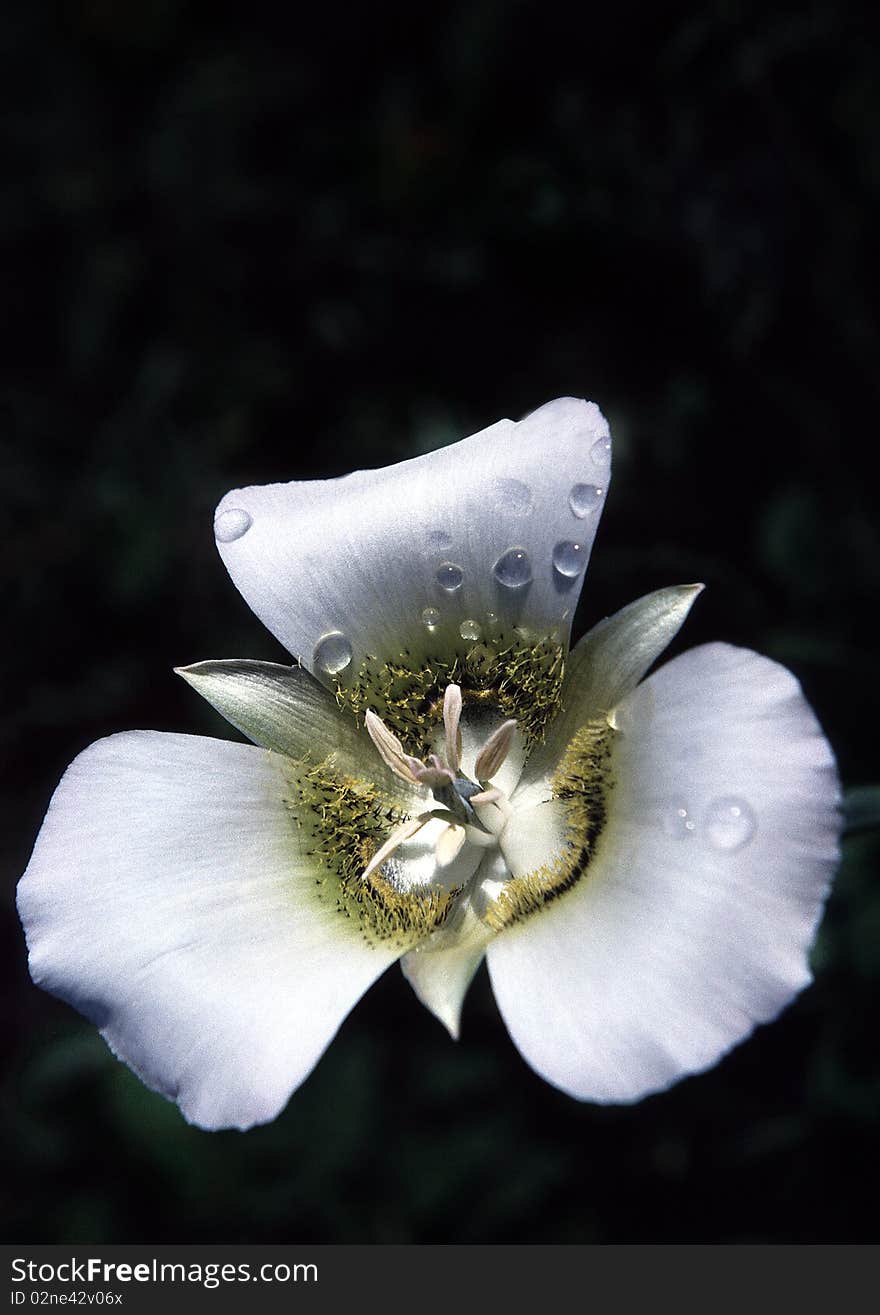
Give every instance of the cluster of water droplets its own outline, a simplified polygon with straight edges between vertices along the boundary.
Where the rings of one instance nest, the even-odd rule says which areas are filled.
[[[528,551],[523,546],[512,546],[500,555],[492,569],[493,578],[502,589],[514,594],[530,585],[534,577],[533,565]],[[352,645],[342,632],[335,630],[322,635],[314,649],[313,660],[317,670],[328,677],[338,675],[350,665],[353,655]],[[492,496],[496,505],[519,517],[529,517],[534,509],[533,493],[529,485],[518,479],[504,478],[494,481]],[[552,552],[552,568],[562,580],[573,581],[582,574],[588,559],[588,545],[574,538],[557,541]],[[586,520],[601,507],[606,491],[604,484],[582,482],[571,486],[568,503],[571,512],[578,520]],[[242,508],[230,507],[217,514],[214,525],[216,540],[224,545],[243,537],[253,524],[252,516]],[[446,595],[454,595],[462,588],[465,577],[464,567],[452,560],[442,560],[435,570],[435,582]],[[469,616],[459,623],[458,632],[464,640],[475,642],[481,638],[485,629],[491,629],[498,619],[493,613],[487,613],[483,623]],[[597,470],[606,470],[610,464],[611,439],[605,436],[595,441],[590,450],[591,459]],[[426,533],[426,542],[430,550],[437,553],[448,552],[453,546],[453,536],[446,529],[432,529]],[[421,611],[421,621],[429,634],[436,632],[443,620],[438,607],[428,606]]]
[[[704,808],[699,816],[694,813],[683,798],[673,797],[655,806],[652,812],[661,830],[671,838],[683,841],[693,837],[704,840],[711,848],[725,852],[733,852],[746,846],[753,838],[757,829],[757,820],[753,809],[745,799],[737,796],[721,796],[714,799]]]

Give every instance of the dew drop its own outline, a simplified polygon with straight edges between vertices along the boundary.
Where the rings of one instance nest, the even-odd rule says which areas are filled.
[[[445,530],[436,529],[428,531],[426,538],[429,548],[435,551],[447,551],[452,547],[453,539],[452,535]]]
[[[531,490],[527,484],[520,480],[508,478],[498,480],[496,484],[496,499],[500,505],[517,515],[528,515],[532,510],[533,503]]]
[[[314,650],[314,664],[323,674],[336,675],[347,667],[352,659],[352,648],[349,642],[341,632],[335,631],[324,635],[319,641]]]
[[[579,483],[572,487],[569,497],[569,506],[576,517],[584,519],[599,506],[604,495],[604,489],[596,485]]]
[[[421,614],[422,623],[430,630],[434,629],[439,625],[441,618],[440,613],[436,608],[426,607]]]
[[[657,807],[656,814],[661,828],[666,835],[674,839],[683,840],[693,835],[696,829],[695,820],[688,809],[684,800],[679,798],[672,798]]]
[[[576,578],[584,568],[587,558],[587,551],[584,545],[578,542],[568,541],[561,541],[554,546],[552,558],[553,565],[560,574],[568,578]]]
[[[479,639],[481,635],[481,627],[477,621],[472,619],[466,619],[461,624],[459,628],[459,633],[463,639],[474,641]]]
[[[712,847],[724,851],[734,851],[748,844],[754,836],[757,826],[756,817],[751,807],[743,798],[731,797],[716,798],[707,807],[703,820],[706,835]]]
[[[591,449],[591,456],[594,464],[600,467],[609,467],[611,458],[611,442],[610,437],[606,436],[594,443]]]
[[[461,567],[451,562],[443,562],[437,570],[436,579],[439,585],[447,592],[453,592],[461,587],[463,580],[463,571]]]
[[[509,549],[497,561],[493,569],[493,573],[497,581],[504,587],[514,589],[524,587],[532,580],[532,571],[530,559],[525,549],[516,547]]]
[[[215,538],[222,543],[227,543],[235,541],[244,535],[252,525],[252,518],[248,512],[239,508],[230,508],[223,511],[216,516],[214,523]]]
[[[498,624],[499,618],[497,614],[491,611],[487,611],[485,617],[487,626],[491,628]]]

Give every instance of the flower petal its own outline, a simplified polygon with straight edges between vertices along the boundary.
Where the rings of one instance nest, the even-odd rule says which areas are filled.
[[[521,1054],[547,1080],[578,1098],[607,1102],[631,1101],[709,1066],[760,1023],[773,1018],[810,980],[807,957],[838,855],[839,791],[833,755],[794,677],[781,666],[747,651],[718,644],[704,646],[670,662],[625,701],[613,753],[608,819],[589,867],[575,887],[496,938],[488,950],[490,974],[501,1011]]]
[[[465,903],[452,927],[442,929],[429,940],[405,955],[401,960],[402,971],[422,1004],[445,1026],[453,1039],[457,1041],[460,1031],[460,1016],[465,995],[484,956],[486,947],[494,932],[477,917],[469,905]]]
[[[523,769],[516,797],[519,805],[535,803],[546,793],[545,787],[568,742],[580,725],[595,717],[609,712],[635,688],[648,669],[674,638],[704,586],[693,584],[660,589],[635,601],[600,622],[584,635],[568,656],[562,692],[562,708],[548,729],[544,742],[536,747]]]
[[[99,741],[79,756],[67,771],[53,799],[19,892],[19,909],[27,935],[35,982],[74,1005],[100,1027],[110,1046],[151,1087],[178,1102],[187,1120],[206,1128],[247,1127],[273,1118],[310,1071],[361,993],[409,946],[407,942],[368,943],[353,920],[339,914],[334,899],[321,900],[317,883],[324,878],[290,809],[289,763],[263,749],[189,736],[134,732]]]
[[[553,635],[564,647],[611,472],[608,426],[595,404],[559,398],[516,423],[504,420],[457,444],[383,470],[357,472],[338,480],[281,484],[233,490],[221,501],[214,520],[218,547],[229,574],[259,617],[284,645],[325,683],[349,685],[369,658],[379,662],[468,653],[479,641],[497,642],[522,627],[542,639]]]

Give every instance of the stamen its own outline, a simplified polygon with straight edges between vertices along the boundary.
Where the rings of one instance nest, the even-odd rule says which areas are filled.
[[[375,853],[362,873],[362,879],[366,880],[401,844],[419,831],[428,821],[432,820],[430,814],[423,814],[417,817],[409,819],[396,828]]]
[[[420,784],[419,778],[416,773],[423,766],[418,760],[406,754],[400,741],[385,725],[376,714],[369,710],[365,714],[366,728],[382,759],[394,774],[411,784]]]
[[[441,765],[433,754],[434,764],[427,766],[420,766],[415,774],[417,782],[434,791],[448,786],[453,783],[455,778],[449,770]]]
[[[442,832],[437,841],[435,849],[438,866],[442,868],[451,864],[459,854],[465,842],[466,832],[464,827],[456,825],[451,825]]]
[[[492,733],[478,754],[475,763],[475,775],[479,781],[490,780],[496,774],[506,759],[510,750],[517,724],[515,720],[507,720]]]
[[[489,789],[473,795],[470,797],[469,802],[472,806],[498,802],[503,796],[501,791],[494,787],[489,788]]]
[[[456,684],[449,684],[446,689],[444,696],[443,711],[445,730],[447,763],[453,775],[457,774],[460,766],[462,746],[462,738],[459,725],[462,707],[462,696],[460,687]]]

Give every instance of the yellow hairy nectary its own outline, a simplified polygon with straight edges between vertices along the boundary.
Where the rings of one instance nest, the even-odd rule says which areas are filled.
[[[443,924],[459,891],[414,887],[404,890],[387,875],[393,860],[364,877],[370,859],[404,815],[388,803],[371,783],[341,773],[330,758],[316,766],[290,759],[286,770],[292,796],[286,800],[294,823],[302,831],[305,853],[317,862],[320,874],[315,877],[315,894],[321,903],[334,908],[343,917],[349,919],[369,944],[391,942],[405,950]]]
[[[366,657],[349,685],[338,684],[336,692],[339,705],[361,717],[370,708],[406,743],[409,753],[427,752],[431,730],[441,718],[444,690],[453,683],[461,688],[463,700],[496,705],[504,716],[516,720],[530,743],[543,739],[544,729],[559,709],[564,671],[563,647],[551,639],[534,640],[501,631],[490,642],[475,643],[465,656],[447,660],[431,655],[416,658],[406,650],[395,662]]]

